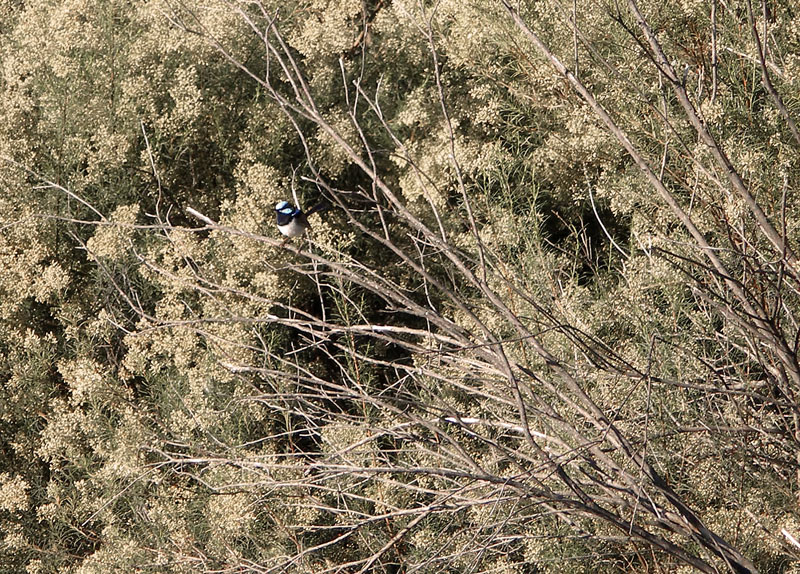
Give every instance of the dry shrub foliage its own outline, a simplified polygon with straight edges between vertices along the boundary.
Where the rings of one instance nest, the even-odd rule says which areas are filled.
[[[216,1],[0,2],[0,378],[0,572],[58,573],[155,572],[782,572],[800,568],[800,518],[797,511],[800,369],[797,361],[799,136],[794,125],[800,94],[800,12],[788,1],[525,2],[380,0]],[[283,247],[273,221],[273,204],[294,195],[305,206],[325,196],[333,208],[314,219],[312,235]]]

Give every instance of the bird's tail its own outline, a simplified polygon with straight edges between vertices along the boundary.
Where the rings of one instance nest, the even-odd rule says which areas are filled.
[[[315,213],[324,211],[330,208],[331,204],[326,200],[322,200],[322,201],[315,205],[305,212],[306,217]]]

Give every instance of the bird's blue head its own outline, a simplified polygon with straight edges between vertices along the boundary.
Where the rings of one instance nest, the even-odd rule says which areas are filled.
[[[295,209],[292,205],[285,201],[281,201],[276,204],[275,209],[278,212],[287,215],[292,215],[295,213]]]

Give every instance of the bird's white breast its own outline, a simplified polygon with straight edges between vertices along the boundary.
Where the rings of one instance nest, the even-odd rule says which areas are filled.
[[[298,222],[296,218],[293,218],[287,225],[278,226],[279,231],[284,235],[290,237],[296,237],[302,235],[305,230],[302,224]]]

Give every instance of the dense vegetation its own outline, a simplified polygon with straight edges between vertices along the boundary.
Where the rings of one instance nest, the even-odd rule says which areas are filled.
[[[4,0],[0,10],[0,573],[217,572],[377,573],[490,572],[800,572],[800,323],[800,130],[800,10],[791,0],[634,0],[563,3],[559,0],[242,0]],[[308,206],[324,198],[332,207],[312,220],[312,233],[284,244],[275,227],[274,204],[285,199]]]

